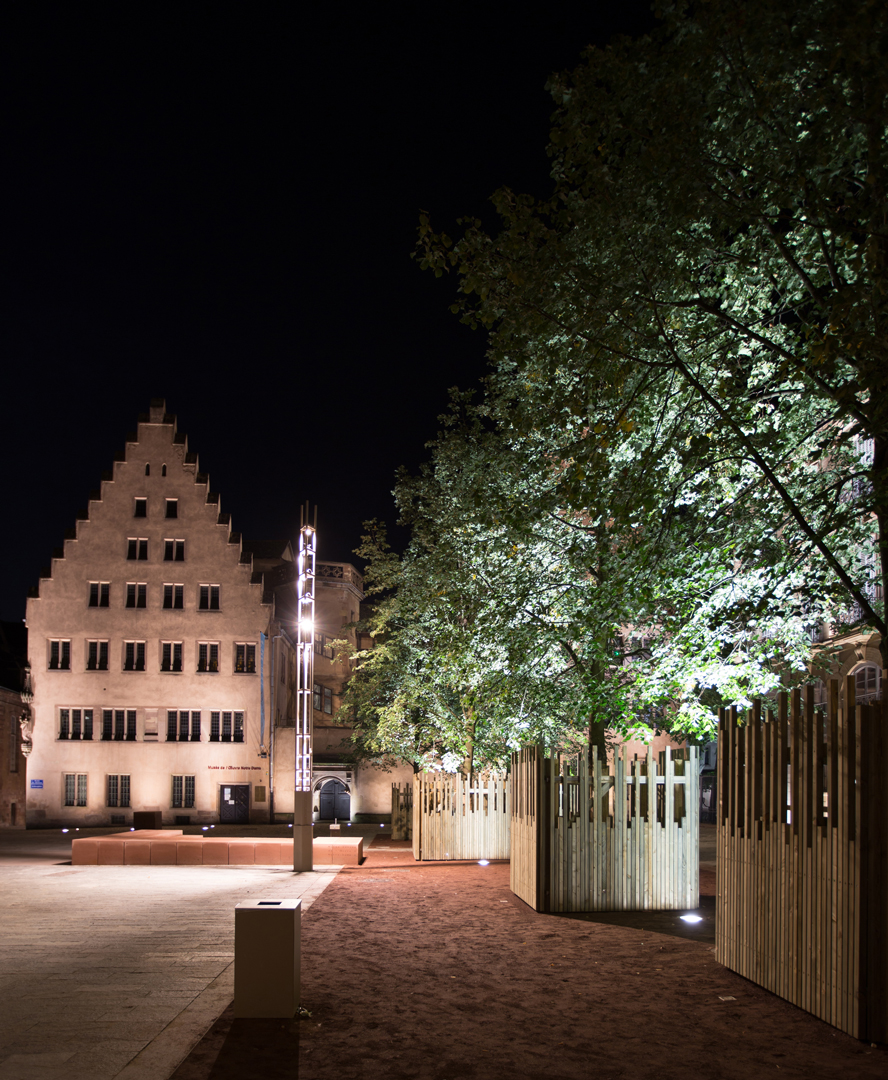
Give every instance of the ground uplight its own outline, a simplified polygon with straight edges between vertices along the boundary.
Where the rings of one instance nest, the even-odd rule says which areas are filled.
[[[698,923],[702,921],[702,917],[698,915],[691,914],[687,914],[680,917],[682,921],[693,924]]]
[[[484,866],[490,865],[489,864],[489,860],[483,859],[479,861],[479,865]]]

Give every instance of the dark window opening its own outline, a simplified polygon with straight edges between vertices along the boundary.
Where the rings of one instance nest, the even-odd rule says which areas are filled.
[[[147,561],[148,555],[148,542],[146,538],[128,538],[127,553],[127,560]]]
[[[220,587],[217,585],[200,585],[199,592],[199,610],[219,610],[219,603]]]
[[[88,644],[87,669],[91,671],[97,670],[104,671],[108,670],[108,642],[104,641],[90,640]]]
[[[164,544],[164,561],[184,561],[184,540],[165,539]]]
[[[163,607],[166,609],[175,609],[180,610],[184,608],[184,586],[181,584],[164,584],[164,596]]]
[[[164,642],[162,645],[162,657],[161,670],[167,672],[182,672],[182,642]]]
[[[134,502],[134,518],[147,518],[147,498],[136,498]]]
[[[124,671],[145,671],[145,642],[125,642],[125,652]]]
[[[127,583],[127,587],[126,608],[139,608],[144,609],[147,605],[147,583]]]
[[[52,640],[50,644],[49,670],[70,670],[70,640]]]
[[[174,519],[178,517],[178,499],[167,499],[165,504],[166,510],[165,515],[167,519]]]
[[[198,647],[198,672],[218,672],[219,668],[218,663],[218,656],[219,648],[218,643],[213,643],[201,642]]]
[[[256,648],[254,644],[241,643],[236,645],[235,673],[255,673],[255,654]]]
[[[91,582],[89,588],[89,607],[109,607],[110,583],[104,582]]]

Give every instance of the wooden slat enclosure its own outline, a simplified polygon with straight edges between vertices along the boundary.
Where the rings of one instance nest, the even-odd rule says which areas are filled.
[[[716,958],[720,963],[849,1034],[863,1040],[883,1042],[888,1038],[886,865],[885,716],[882,705],[856,706],[854,677],[847,678],[844,707],[840,709],[838,682],[828,684],[826,712],[816,710],[812,687],[779,696],[776,702],[757,702],[741,719],[736,710],[723,710],[719,722],[718,889],[716,920]]]
[[[549,912],[696,908],[699,904],[698,842],[699,838],[699,776],[697,748],[629,758],[626,747],[610,767],[599,759],[594,747],[591,767],[584,759],[569,764],[556,757],[547,758],[540,747],[527,747],[512,756],[513,807],[510,888],[535,910]]]
[[[414,857],[418,860],[488,859],[508,859],[510,855],[510,781],[506,779],[479,779],[447,774],[418,774],[414,777],[412,833]]]
[[[392,803],[391,818],[392,840],[412,840],[412,832],[413,782],[402,783],[392,784]]]

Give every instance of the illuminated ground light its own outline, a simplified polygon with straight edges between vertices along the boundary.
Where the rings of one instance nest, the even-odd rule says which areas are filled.
[[[695,924],[703,921],[701,916],[693,914],[687,914],[680,916],[681,920],[691,924]]]
[[[478,861],[479,865],[484,866],[490,865],[489,864],[489,860],[483,859]]]

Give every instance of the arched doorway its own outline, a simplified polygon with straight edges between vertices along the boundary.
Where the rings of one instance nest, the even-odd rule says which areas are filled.
[[[348,789],[340,780],[334,778],[328,780],[322,785],[319,795],[319,820],[350,820],[350,795]]]

